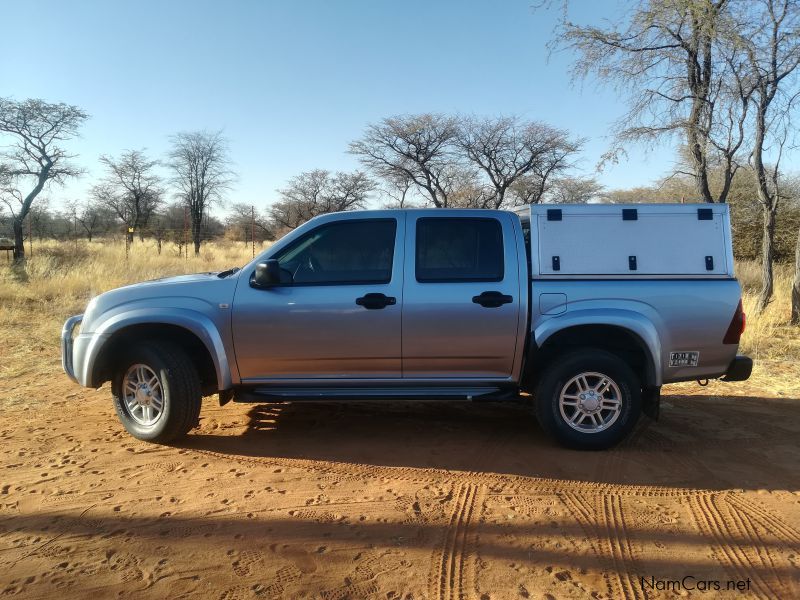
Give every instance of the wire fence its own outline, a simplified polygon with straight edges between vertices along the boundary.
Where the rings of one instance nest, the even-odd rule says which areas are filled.
[[[241,215],[225,224],[215,223],[210,228],[207,223],[203,223],[199,232],[194,233],[187,210],[185,212],[182,225],[175,225],[176,218],[172,216],[170,226],[163,225],[163,217],[153,220],[143,227],[138,227],[117,223],[111,225],[98,223],[87,227],[74,212],[69,219],[65,214],[60,222],[62,227],[60,231],[42,225],[41,215],[29,214],[23,225],[23,241],[26,253],[29,257],[34,255],[35,242],[40,243],[53,239],[74,244],[76,252],[81,241],[95,242],[99,240],[124,241],[127,258],[136,240],[142,241],[148,239],[156,242],[147,246],[160,254],[167,244],[178,250],[179,254],[188,258],[192,246],[223,239],[233,242],[243,243],[250,246],[252,256],[255,256],[257,248],[270,239],[265,226],[257,221],[255,207],[251,205],[249,215]],[[14,246],[13,239],[0,236],[0,250],[6,249],[9,262]]]

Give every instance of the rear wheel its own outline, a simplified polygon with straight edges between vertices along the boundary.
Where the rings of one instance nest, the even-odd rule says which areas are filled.
[[[118,365],[112,381],[112,390],[115,409],[125,429],[137,439],[159,443],[165,443],[187,433],[198,421],[202,398],[199,378],[196,368],[179,346],[170,343],[153,341],[136,345],[128,351]]]
[[[537,418],[544,430],[565,446],[578,449],[605,449],[619,443],[634,427],[641,413],[641,385],[634,371],[618,356],[602,350],[583,350],[568,354],[555,360],[546,368],[537,388],[535,402]]]

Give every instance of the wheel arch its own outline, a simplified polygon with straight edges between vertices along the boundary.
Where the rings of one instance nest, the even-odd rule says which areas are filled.
[[[208,393],[231,388],[232,384],[229,366],[222,341],[213,322],[202,314],[188,315],[182,310],[177,316],[159,312],[159,319],[153,320],[152,311],[138,311],[147,314],[123,314],[104,324],[95,333],[94,342],[88,350],[85,365],[85,379],[91,387],[96,387],[111,379],[112,371],[116,359],[125,348],[136,342],[152,340],[166,340],[181,347],[193,363],[200,375],[203,392]]]
[[[548,327],[544,326],[532,334],[529,342],[527,367],[523,381],[523,388],[532,389],[536,384],[542,371],[548,363],[564,353],[583,348],[594,348],[608,351],[620,357],[630,364],[642,381],[643,386],[660,387],[662,378],[660,370],[660,347],[655,329],[652,324],[637,322],[640,320],[628,319],[628,322],[593,320],[586,322],[554,323]]]

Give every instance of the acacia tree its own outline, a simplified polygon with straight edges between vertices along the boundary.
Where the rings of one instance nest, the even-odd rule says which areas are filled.
[[[583,140],[573,140],[566,131],[560,130],[539,122],[524,122],[517,117],[481,118],[472,117],[461,119],[455,142],[469,161],[473,164],[489,179],[489,190],[480,208],[499,208],[505,204],[507,191],[522,177],[531,174],[527,181],[530,185],[526,189],[531,192],[529,199],[534,202],[539,202],[550,177],[572,166],[570,159],[579,151],[583,144]]]
[[[362,138],[350,144],[350,152],[358,157],[365,166],[380,178],[388,180],[409,179],[416,189],[437,208],[448,206],[448,198],[461,181],[454,163],[458,161],[454,155],[454,144],[458,131],[457,119],[442,114],[425,113],[416,115],[404,115],[386,118],[379,122],[368,125]]]
[[[106,168],[106,177],[92,188],[92,195],[96,202],[111,209],[126,226],[126,234],[129,241],[133,240],[134,232],[138,232],[141,239],[152,215],[163,202],[163,190],[161,178],[155,173],[155,169],[160,163],[156,160],[148,159],[143,150],[126,150],[117,158],[106,155],[100,156],[100,161]]]
[[[574,50],[578,57],[574,65],[574,73],[582,78],[594,73],[600,82],[609,83],[627,97],[628,110],[614,128],[615,145],[605,158],[613,160],[631,142],[654,143],[664,137],[682,135],[688,149],[697,196],[704,202],[725,202],[732,179],[738,166],[737,157],[745,137],[744,124],[746,117],[748,87],[737,72],[742,65],[735,60],[737,49],[726,42],[736,26],[731,14],[731,0],[648,0],[632,4],[622,19],[622,25],[604,27],[582,26],[563,20],[552,45]],[[715,196],[709,181],[709,171],[721,161],[724,165],[724,183]]]
[[[202,237],[202,224],[212,203],[223,201],[226,192],[230,189],[234,176],[231,168],[227,141],[220,132],[195,131],[178,133],[171,138],[172,148],[169,154],[169,165],[173,173],[172,181],[178,190],[178,196],[188,208],[190,215],[192,237],[195,255],[199,254]]]
[[[279,228],[293,229],[315,216],[335,212],[364,208],[370,194],[375,188],[375,184],[364,172],[356,171],[351,173],[339,172],[332,174],[326,170],[317,169],[305,172],[291,179],[285,188],[278,190],[281,199],[273,204],[270,209],[270,217]]]
[[[756,310],[761,313],[771,300],[773,293],[773,272],[775,221],[781,197],[780,180],[780,167],[783,151],[791,131],[791,118],[794,105],[800,93],[793,85],[797,82],[796,73],[800,64],[800,7],[794,0],[759,0],[742,12],[736,42],[743,50],[749,69],[747,74],[752,90],[754,140],[750,161],[755,172],[758,186],[758,198],[763,210],[762,251],[762,288],[759,295]],[[771,150],[771,165],[767,166],[765,156]]]
[[[187,242],[185,238],[185,218],[187,210],[184,204],[180,201],[176,201],[162,207],[155,216],[155,231],[159,248],[161,247],[161,241],[166,240],[174,244],[177,256],[182,256],[184,253],[184,243]]]
[[[411,194],[414,183],[412,179],[405,172],[398,172],[385,179],[380,192],[390,200],[384,202],[384,208],[397,209],[409,208],[414,206]]]
[[[591,177],[577,177],[566,176],[555,179],[547,199],[549,202],[558,203],[579,203],[584,204],[593,200],[600,198],[604,188],[597,180]]]
[[[10,142],[0,154],[0,196],[11,212],[14,237],[14,259],[17,263],[23,261],[25,253],[24,246],[23,223],[28,214],[35,199],[50,182],[61,184],[68,178],[79,176],[82,171],[70,163],[72,156],[62,147],[63,142],[75,137],[88,115],[78,107],[62,103],[49,103],[39,99],[29,99],[22,102],[0,97],[0,135],[8,138]]]
[[[82,203],[75,201],[65,203],[65,215],[75,222],[75,226],[79,225],[86,237],[88,242],[91,242],[94,236],[103,231],[108,229],[109,224],[113,221],[115,216],[111,210],[106,206],[102,205],[96,201],[86,201]]]
[[[254,239],[262,241],[274,239],[273,227],[269,218],[256,209],[251,205],[243,203],[235,203],[230,206],[228,216],[226,217],[225,224],[228,231],[236,239],[242,240],[246,245],[251,243]]]

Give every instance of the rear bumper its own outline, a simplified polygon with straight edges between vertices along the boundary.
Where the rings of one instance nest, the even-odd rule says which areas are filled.
[[[743,355],[737,355],[730,364],[725,374],[721,378],[722,381],[743,381],[748,379],[751,374],[753,366],[753,362],[751,358]]]
[[[77,378],[74,371],[73,352],[73,334],[74,328],[80,324],[83,319],[83,315],[77,315],[67,319],[62,329],[61,340],[62,367],[65,372],[73,381],[78,382]]]

